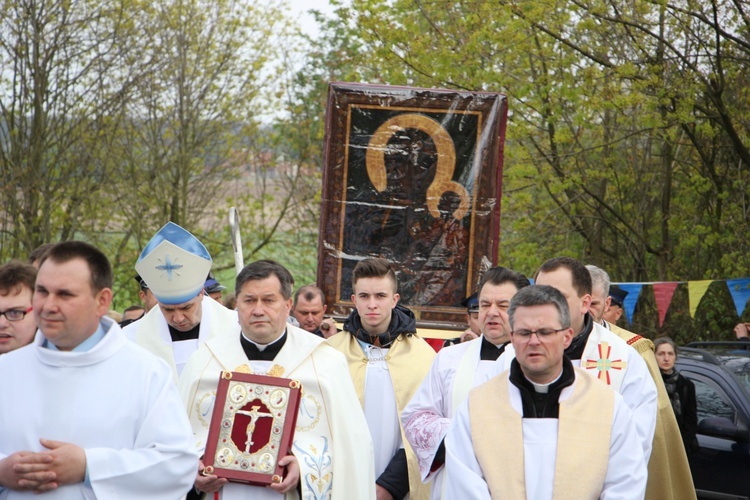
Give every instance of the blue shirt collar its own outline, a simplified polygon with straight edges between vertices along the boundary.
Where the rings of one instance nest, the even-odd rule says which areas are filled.
[[[106,332],[102,323],[101,319],[96,330],[93,334],[77,346],[70,351],[72,352],[86,352],[90,350],[104,338]],[[45,341],[43,346],[55,351],[60,351],[57,347],[48,340]]]

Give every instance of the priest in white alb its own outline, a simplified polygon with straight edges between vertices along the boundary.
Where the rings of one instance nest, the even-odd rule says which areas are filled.
[[[591,274],[583,264],[571,257],[558,257],[545,261],[536,274],[535,284],[552,286],[561,292],[568,302],[574,336],[565,353],[574,365],[581,368],[587,373],[620,393],[633,414],[634,421],[640,437],[646,459],[650,458],[655,431],[657,415],[657,388],[645,362],[638,352],[618,336],[595,322],[589,311],[591,301],[592,285]],[[497,362],[498,372],[508,368],[514,354],[513,346],[509,346]]]
[[[112,297],[112,269],[105,255],[91,245],[74,240],[53,245],[41,260],[32,303],[33,313],[39,328],[33,343],[0,357],[0,378],[3,382],[0,401],[0,499],[37,498],[72,499],[180,499],[190,489],[198,459],[192,443],[190,428],[167,364],[125,339],[116,323],[104,315],[109,309]]]
[[[219,379],[222,371],[232,371],[288,378],[301,382],[303,393],[300,405],[291,454],[280,458],[278,463],[285,466],[283,481],[267,488],[231,482],[204,472],[203,461],[196,470],[195,488],[223,500],[250,498],[276,500],[284,494],[287,499],[298,498],[297,491],[301,491],[303,499],[366,500],[375,498],[373,454],[373,444],[344,357],[318,336],[287,323],[292,303],[292,275],[277,262],[263,260],[249,264],[238,275],[235,288],[240,325],[231,334],[216,337],[205,342],[189,360],[180,378],[178,386],[194,432],[195,444],[200,454],[204,453]]]
[[[555,498],[573,498],[637,500],[644,497],[647,478],[646,461],[632,414],[620,395],[573,365],[563,354],[573,337],[567,301],[559,291],[549,286],[539,285],[524,288],[514,296],[509,311],[512,344],[516,354],[508,370],[472,390],[456,415],[446,438],[446,499],[507,499],[551,500]]]
[[[437,354],[427,375],[411,400],[402,413],[401,418],[405,435],[417,457],[422,481],[431,483],[431,498],[435,500],[443,497],[443,478],[445,455],[444,439],[455,411],[466,398],[471,388],[489,380],[494,372],[495,362],[510,341],[510,329],[507,312],[512,298],[519,290],[529,285],[528,279],[521,274],[504,267],[494,267],[485,272],[480,282],[478,295],[479,307],[479,323],[482,333],[479,338],[444,348]]]
[[[680,432],[654,353],[654,343],[648,339],[609,323],[603,319],[604,312],[614,303],[622,310],[622,301],[627,293],[622,289],[610,290],[610,276],[601,268],[591,265],[586,265],[592,277],[592,297],[590,314],[595,322],[614,333],[637,351],[646,364],[657,389],[657,412],[655,429],[648,466],[649,476],[645,499],[650,500],[690,500],[696,498],[689,462],[683,445]]]

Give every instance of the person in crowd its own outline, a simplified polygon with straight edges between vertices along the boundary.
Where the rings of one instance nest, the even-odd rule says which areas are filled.
[[[401,418],[405,436],[417,456],[422,481],[431,481],[431,499],[443,498],[443,466],[445,459],[444,439],[455,411],[465,399],[470,389],[488,380],[493,372],[495,362],[510,341],[510,327],[507,312],[513,297],[519,290],[530,285],[525,276],[504,267],[494,267],[485,272],[480,283],[477,304],[481,336],[477,339],[442,349],[435,358],[428,374],[402,413]]]
[[[750,323],[740,323],[735,326],[734,331],[737,341],[750,341]]]
[[[655,430],[657,411],[657,389],[646,364],[636,350],[614,333],[595,322],[589,312],[592,288],[591,274],[581,262],[568,257],[558,257],[545,261],[535,275],[535,284],[552,286],[560,291],[568,302],[574,336],[564,353],[572,362],[622,395],[633,414],[646,459],[650,457]],[[514,354],[512,347],[507,349],[498,361],[498,370],[507,369]]]
[[[32,299],[37,270],[33,265],[14,260],[0,266],[0,354],[4,354],[29,344],[33,341],[37,329],[32,310]]]
[[[139,285],[139,297],[147,314],[153,307],[157,305],[157,301],[155,297],[144,280],[142,279],[140,275],[136,274],[134,278]]]
[[[461,301],[461,306],[466,309],[466,321],[467,327],[462,334],[458,337],[446,340],[444,343],[444,347],[446,347],[473,340],[477,338],[481,335],[481,325],[479,321],[479,304],[478,293],[475,293]]]
[[[179,388],[193,428],[197,448],[201,454],[205,450],[209,422],[219,378],[223,370],[261,374],[298,380],[303,390],[291,453],[278,461],[287,468],[282,483],[267,488],[231,483],[214,475],[203,473],[203,463],[198,467],[195,482],[197,490],[212,493],[219,491],[223,500],[246,498],[275,500],[282,497],[277,493],[286,493],[288,498],[298,498],[293,494],[299,489],[302,498],[361,499],[375,499],[372,441],[344,358],[323,339],[287,323],[292,301],[292,277],[288,270],[275,261],[261,260],[247,265],[238,276],[235,284],[239,321],[229,334],[208,339],[189,360],[180,378]]]
[[[416,320],[412,311],[398,304],[399,298],[397,277],[387,260],[380,258],[365,258],[354,267],[352,279],[354,309],[344,324],[343,331],[327,340],[344,354],[375,445],[375,474],[378,499],[403,498],[408,494],[411,500],[421,500],[429,497],[429,488],[422,484],[417,459],[409,443],[402,440],[403,430],[400,423],[401,412],[412,397],[430,368],[435,352],[432,347],[416,335]]]
[[[537,285],[524,288],[515,295],[508,310],[512,344],[516,355],[507,371],[472,390],[458,411],[446,439],[446,498],[479,500],[501,498],[545,500],[555,498],[612,498],[631,499],[644,498],[647,478],[646,463],[633,415],[621,396],[573,365],[564,353],[571,343],[574,335],[566,298],[552,286]]]
[[[610,279],[608,273],[599,267],[587,264],[592,280],[592,302],[590,313],[595,321],[611,331],[636,350],[643,359],[653,380],[657,390],[657,415],[651,455],[648,461],[649,476],[646,494],[647,500],[676,499],[687,499],[696,497],[687,455],[682,447],[678,445],[680,433],[678,422],[670,408],[669,397],[662,381],[662,376],[654,352],[654,345],[652,341],[622,328],[603,319],[607,305],[612,296],[610,290]]]
[[[236,298],[234,292],[232,292],[225,297],[223,303],[225,307],[231,310],[235,310],[237,305]]]
[[[616,325],[618,321],[624,312],[624,300],[629,293],[616,285],[611,285],[609,291],[608,298],[609,302],[602,315],[603,320],[610,324]]]
[[[41,261],[44,255],[55,243],[47,243],[39,246],[32,251],[28,259],[28,263],[38,269]]]
[[[107,311],[106,316],[114,320],[118,324],[122,322],[122,314],[114,309],[110,309],[112,310]]]
[[[125,309],[122,314],[122,318],[119,324],[121,328],[123,328],[132,323],[142,318],[145,314],[145,310],[144,306],[140,305],[132,305]]]
[[[182,497],[190,488],[198,458],[193,446],[190,427],[168,367],[156,357],[127,341],[114,321],[106,317],[112,298],[112,269],[104,253],[85,242],[69,241],[55,245],[42,257],[36,280],[32,306],[39,331],[33,343],[4,355],[0,363],[0,377],[5,385],[0,396],[0,499],[30,498],[35,493],[50,493],[39,497],[67,499],[109,498],[161,499]]]
[[[298,322],[300,327],[307,331],[324,338],[328,338],[337,333],[338,331],[335,323],[332,319],[324,317],[327,307],[324,292],[318,287],[312,284],[301,287],[295,292],[293,300],[292,316],[294,316]]]
[[[234,331],[237,324],[237,313],[226,308],[221,304],[204,294],[204,284],[212,263],[211,257],[204,245],[193,235],[170,221],[157,232],[144,248],[135,266],[138,273],[156,299],[158,307],[154,307],[140,320],[125,327],[124,332],[126,337],[165,360],[172,369],[175,382],[191,354],[209,338]]]
[[[226,287],[221,284],[218,280],[216,280],[212,273],[209,273],[207,278],[204,284],[204,290],[207,295],[218,302],[223,304],[223,293]]]
[[[133,305],[126,308],[123,312],[123,321],[134,321],[139,319],[143,317],[146,312],[145,308],[140,305]]]
[[[696,435],[698,421],[697,412],[697,401],[694,383],[681,375],[675,368],[675,364],[677,356],[677,349],[673,340],[666,337],[660,337],[655,340],[656,356],[666,390],[678,424],[685,450],[689,454],[697,450],[698,446]]]

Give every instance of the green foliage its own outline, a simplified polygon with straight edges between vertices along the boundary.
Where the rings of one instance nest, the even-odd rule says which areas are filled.
[[[362,67],[377,68],[378,81],[418,86],[503,91],[509,95],[510,108],[503,186],[500,262],[529,273],[549,256],[570,255],[606,268],[616,281],[683,280],[745,275],[748,259],[748,171],[747,151],[748,111],[747,88],[737,76],[746,74],[747,44],[710,24],[709,8],[726,16],[737,11],[732,2],[690,3],[686,11],[664,4],[641,1],[620,4],[595,0],[580,2],[432,2],[355,0],[356,24],[348,34],[366,48],[358,61]],[[664,327],[689,331],[691,320],[683,314],[681,291]],[[647,298],[637,327],[654,334],[661,332]],[[747,30],[746,19],[738,16],[724,18],[738,31]],[[729,304],[715,305],[718,314],[731,319]],[[715,320],[709,328],[725,328]]]

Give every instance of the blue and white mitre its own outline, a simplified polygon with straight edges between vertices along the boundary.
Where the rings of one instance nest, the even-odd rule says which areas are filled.
[[[211,256],[203,244],[189,232],[176,224],[168,221],[147,244],[138,259],[135,268],[159,302],[163,304],[172,305],[184,303],[196,297],[203,288],[207,276],[212,266]]]

